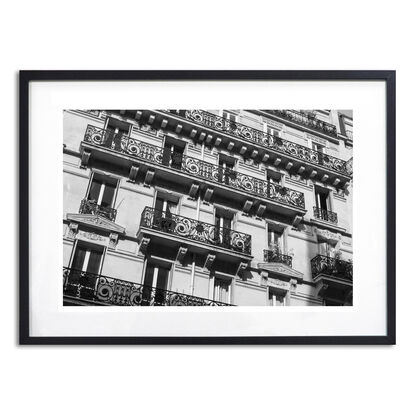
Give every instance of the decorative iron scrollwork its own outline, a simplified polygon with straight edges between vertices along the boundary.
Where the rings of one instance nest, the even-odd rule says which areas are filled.
[[[224,133],[226,133],[262,146],[268,147],[272,149],[315,165],[320,165],[330,170],[351,176],[351,164],[346,165],[346,161],[337,158],[281,138],[275,135],[246,126],[202,110],[188,110],[182,111],[179,115],[197,123]],[[338,134],[335,126],[308,116],[293,110],[267,110],[265,111],[273,114],[321,131],[334,136]]]
[[[284,187],[226,168],[191,157],[176,152],[172,153],[168,150],[125,136],[117,139],[117,143],[111,142],[110,136],[115,141],[115,136],[111,131],[108,136],[107,131],[94,126],[88,125],[84,138],[84,141],[97,145],[122,153],[145,160],[150,163],[162,165],[183,172],[187,173],[193,177],[197,177],[204,180],[224,185],[231,188],[241,190],[254,196],[260,197],[286,205],[305,209],[304,193]]]
[[[181,216],[156,210],[147,206],[142,213],[140,226],[158,230],[162,232],[172,234],[195,241],[228,249],[250,255],[251,253],[251,236],[241,232],[222,227]]]
[[[117,209],[102,206],[98,204],[93,200],[83,199],[80,206],[79,213],[84,214],[91,214],[101,216],[106,218],[112,221],[115,221],[117,213]]]
[[[263,111],[288,120],[315,130],[320,131],[326,134],[336,137],[337,135],[337,129],[335,125],[326,122],[322,120],[317,119],[313,113],[309,112],[304,112],[293,110],[265,110]]]
[[[122,306],[232,306],[229,304],[162,289],[135,283],[107,276],[100,275],[64,267],[63,270],[63,292],[64,296],[87,301],[91,304]]]
[[[285,255],[279,252],[271,250],[264,250],[264,261],[271,263],[269,262],[282,263],[287,265],[292,268],[292,257],[288,255]]]
[[[311,260],[311,267],[313,279],[322,274],[350,281],[354,280],[353,279],[353,264],[350,262],[339,259],[340,258],[329,257],[321,255],[318,255]]]
[[[321,209],[317,207],[313,207],[314,213],[314,217],[334,224],[337,224],[338,220],[337,213],[327,210]]]

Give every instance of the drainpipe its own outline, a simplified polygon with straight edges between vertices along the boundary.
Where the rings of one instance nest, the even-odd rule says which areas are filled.
[[[204,160],[204,152],[205,148],[205,144],[203,141],[201,149],[201,160]]]
[[[191,275],[190,294],[194,295],[195,275],[195,254],[193,254],[192,261]],[[200,213],[200,207],[201,201],[200,194],[197,199],[196,210],[196,220],[199,221]],[[204,155],[205,145],[203,141],[201,149],[201,160],[204,160]]]
[[[192,262],[191,277],[191,283],[190,287],[191,295],[194,295],[194,291],[195,275],[195,254],[193,254]],[[200,196],[198,196],[196,208],[196,220],[199,221],[200,213],[200,206],[201,200]]]
[[[195,254],[193,254],[192,262],[191,277],[190,293],[193,297],[194,293],[195,277]]]

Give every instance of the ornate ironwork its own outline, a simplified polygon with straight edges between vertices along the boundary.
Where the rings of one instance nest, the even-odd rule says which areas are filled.
[[[185,110],[179,112],[170,110],[169,112],[183,117],[212,129],[217,130],[271,149],[288,155],[315,165],[319,165],[333,171],[347,175],[351,175],[346,166],[346,161],[337,158],[289,141],[272,134],[252,128],[202,110]],[[313,125],[330,125],[322,121],[309,119]],[[297,112],[288,110],[280,112],[286,113]],[[302,117],[308,118],[300,113],[297,114]],[[328,126],[326,131],[333,131]],[[335,126],[330,126],[335,129]]]
[[[327,210],[321,209],[317,207],[313,207],[314,212],[314,216],[315,218],[330,222],[334,224],[337,224],[338,220],[337,213]]]
[[[130,282],[107,276],[100,275],[65,267],[63,269],[63,292],[64,296],[87,301],[91,304],[102,305],[129,306],[232,306],[230,304],[162,289]]]
[[[111,149],[112,150],[145,160],[150,163],[162,165],[175,169],[206,181],[218,183],[236,189],[243,191],[251,195],[271,200],[286,205],[305,209],[304,193],[274,184],[242,173],[178,153],[171,153],[169,149],[166,149],[149,144],[130,137],[115,134],[89,124],[84,137],[84,141]]]
[[[83,199],[80,206],[79,213],[84,214],[91,214],[101,216],[106,218],[112,221],[115,221],[117,213],[117,209],[106,207],[100,205],[94,200]]]
[[[315,117],[315,113],[308,111],[284,110],[263,110],[263,111],[271,114],[288,120],[307,127],[316,130],[335,137],[337,136],[337,129],[335,125],[326,122],[318,119]]]
[[[321,255],[318,255],[311,260],[311,267],[313,279],[322,274],[346,280],[351,281],[353,280],[353,264],[350,262],[342,260],[338,258],[334,258]]]
[[[292,257],[288,255],[285,255],[279,252],[271,250],[264,250],[264,260],[265,262],[269,262],[282,263],[287,265],[292,268]]]
[[[142,213],[140,226],[157,230],[195,241],[243,253],[247,255],[251,255],[251,235],[224,227],[222,227],[181,216],[156,210],[147,206]]]
[[[353,172],[353,157],[352,157],[347,161],[345,166],[346,170],[347,171],[349,176],[352,176]]]

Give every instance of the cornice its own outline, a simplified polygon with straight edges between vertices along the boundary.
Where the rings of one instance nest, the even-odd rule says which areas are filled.
[[[80,223],[84,225],[99,229],[107,233],[114,232],[121,234],[125,234],[125,228],[103,217],[97,215],[85,214],[67,214],[67,220],[72,221],[70,222]]]
[[[263,262],[257,264],[259,270],[264,271],[280,276],[302,280],[304,275],[299,271],[293,269],[287,265],[282,263],[271,263]]]

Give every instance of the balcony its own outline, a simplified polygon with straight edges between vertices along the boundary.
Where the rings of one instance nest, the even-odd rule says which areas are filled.
[[[317,293],[322,298],[334,301],[340,305],[351,305],[352,292],[353,288],[353,266],[352,262],[345,261],[338,258],[334,258],[321,255],[318,255],[311,260],[311,268],[313,280],[316,284]]]
[[[341,279],[347,281],[353,281],[353,263],[336,258],[329,257],[321,255],[318,255],[311,260],[311,266],[313,279],[315,279],[322,275],[330,276],[337,279]]]
[[[292,257],[288,255],[285,255],[279,252],[270,250],[264,250],[264,262],[271,263],[279,263],[287,265],[287,266],[292,267]]]
[[[266,201],[271,206],[271,211],[273,210],[288,216],[304,215],[305,209],[304,194],[300,192],[262,180],[191,157],[176,153],[171,154],[169,150],[123,135],[114,133],[88,124],[81,147],[91,146],[101,148],[110,154],[101,156],[104,160],[108,160],[109,155],[116,153],[129,157],[151,167],[158,166],[157,175],[168,180],[174,178],[176,182],[187,184],[190,189],[196,180],[204,184],[205,189],[212,184],[216,186],[215,193],[224,198],[228,198],[231,190],[233,194],[233,200],[238,201],[243,206],[250,196],[257,199]],[[171,175],[173,174],[182,176],[182,181]],[[135,164],[131,162],[130,168]],[[96,153],[95,157],[100,156]]]
[[[276,135],[269,134],[263,131],[252,128],[202,110],[170,110],[165,112],[184,118],[190,121],[215,131],[229,135],[263,148],[275,151],[279,154],[289,156],[288,159],[292,159],[323,168],[326,170],[349,177],[352,175],[352,167],[351,163],[295,143],[281,138]],[[295,111],[288,110],[286,111],[276,111],[276,112],[290,116],[300,119],[315,127],[319,126],[327,133],[331,135],[336,135],[336,127],[319,120],[313,120],[304,115]],[[274,163],[280,163],[277,158]],[[269,156],[264,155],[268,160]]]
[[[64,305],[85,305],[108,306],[231,306],[229,304],[175,292],[122,280],[111,277],[95,274],[64,267],[63,270],[63,285]]]
[[[317,207],[313,207],[314,215],[315,218],[318,219],[328,222],[333,223],[331,224],[337,225],[338,221],[337,213],[327,210],[321,209]]]
[[[249,256],[251,255],[251,236],[242,232],[220,227],[193,219],[173,214],[167,214],[149,207],[146,207],[142,213],[140,227],[158,231],[177,238],[182,238],[188,243],[193,241],[199,244],[209,245],[211,247],[224,249]]]
[[[309,112],[302,112],[294,110],[262,110],[265,112],[270,114],[301,125],[319,132],[335,137],[337,136],[337,130],[335,125],[327,123],[327,122],[317,119],[313,113]]]
[[[100,216],[110,220],[111,221],[115,221],[117,213],[117,209],[102,206],[98,204],[93,200],[83,199],[80,206],[79,213],[82,214],[90,214]]]

